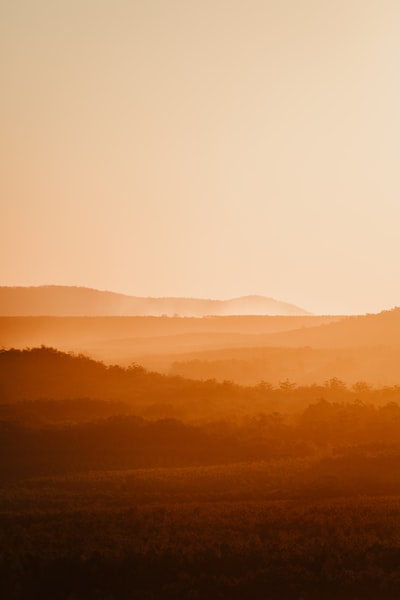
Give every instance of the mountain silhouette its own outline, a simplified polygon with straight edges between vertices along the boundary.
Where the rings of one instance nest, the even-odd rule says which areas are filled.
[[[294,305],[263,296],[253,295],[227,300],[172,297],[159,298],[130,296],[122,294],[82,287],[64,286],[51,286],[32,287],[0,287],[0,316],[163,316],[178,316],[189,317],[244,315],[310,315],[307,311]]]

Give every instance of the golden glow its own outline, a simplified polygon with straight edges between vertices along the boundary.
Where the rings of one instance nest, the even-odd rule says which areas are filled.
[[[322,313],[374,312],[398,304],[399,142],[400,138],[399,31],[400,6],[397,0],[303,0],[196,1],[189,0],[97,1],[4,0],[0,10],[0,37],[2,67],[1,160],[0,283],[10,285],[67,284],[88,286],[140,295],[226,298],[255,293],[274,297]]]

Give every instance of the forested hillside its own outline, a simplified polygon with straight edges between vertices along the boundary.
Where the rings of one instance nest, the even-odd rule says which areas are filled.
[[[298,387],[285,378],[276,387],[263,382],[253,388],[213,381],[197,381],[151,373],[136,365],[124,369],[45,347],[30,349],[0,351],[0,596],[12,600],[89,600],[145,598],[150,599],[225,598],[263,600],[267,589],[270,599],[397,599],[400,592],[399,574],[400,421],[400,386],[373,388],[360,381],[351,388],[335,377],[320,385]]]

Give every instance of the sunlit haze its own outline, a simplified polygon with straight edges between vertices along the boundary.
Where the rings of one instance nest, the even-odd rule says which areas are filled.
[[[1,124],[0,151],[1,166],[0,285],[79,285],[143,296],[177,296],[225,299],[255,293],[290,302],[315,313],[336,314],[375,312],[400,304],[399,264],[400,180],[398,173],[400,145],[400,3],[396,0],[112,0],[2,0],[0,7]]]

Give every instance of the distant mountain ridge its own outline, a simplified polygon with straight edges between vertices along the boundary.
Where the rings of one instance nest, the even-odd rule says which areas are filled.
[[[196,298],[170,297],[161,298],[132,296],[89,288],[81,287],[51,285],[32,287],[12,287],[0,286],[0,316],[163,316],[201,317],[207,316],[254,315],[274,315],[293,316],[310,315],[311,313],[295,305],[258,295],[252,295],[226,300],[220,300]]]

